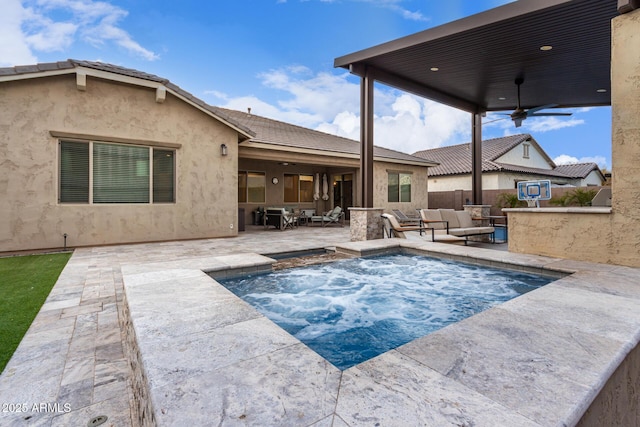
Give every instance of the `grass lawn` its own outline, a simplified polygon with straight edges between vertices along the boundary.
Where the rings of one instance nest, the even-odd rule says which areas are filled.
[[[21,256],[0,258],[0,372],[2,372],[43,304],[64,267],[71,256],[71,252],[56,254]]]

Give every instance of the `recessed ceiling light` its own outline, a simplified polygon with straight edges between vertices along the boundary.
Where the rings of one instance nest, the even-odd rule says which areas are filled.
[[[551,49],[554,48],[550,45],[544,45],[540,47],[540,50],[545,51],[553,50]]]
[[[506,97],[500,96],[502,97],[498,97],[498,100],[506,100]]]
[[[607,89],[601,88],[602,89],[597,89],[596,92],[601,93],[606,93],[607,91]]]
[[[439,71],[439,68],[437,67],[431,67],[430,70],[434,72]]]

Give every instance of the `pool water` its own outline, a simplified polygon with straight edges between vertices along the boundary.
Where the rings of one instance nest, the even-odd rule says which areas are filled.
[[[418,338],[546,284],[555,279],[546,277],[414,255],[395,254],[366,258],[357,258],[231,279],[216,279],[222,284],[334,365],[343,370]]]

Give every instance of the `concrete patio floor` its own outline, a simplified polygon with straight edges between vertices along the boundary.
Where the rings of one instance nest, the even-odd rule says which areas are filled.
[[[247,231],[234,238],[86,248],[76,250],[18,349],[0,377],[0,402],[9,406],[0,413],[0,426],[84,426],[100,416],[108,416],[106,426],[137,426],[139,414],[133,401],[134,383],[125,346],[126,309],[132,308],[140,320],[136,332],[144,348],[169,349],[148,331],[180,312],[182,304],[167,305],[166,316],[145,317],[148,311],[200,292],[218,292],[194,276],[204,267],[224,264],[225,257],[237,264],[250,263],[251,254],[270,254],[342,246],[358,251],[364,248],[376,248],[376,241],[349,243],[349,227],[305,227],[284,231],[248,226]],[[384,380],[379,376],[381,372],[402,366],[406,375],[437,388],[451,387],[459,402],[481,426],[498,420],[523,422],[529,425],[547,425],[540,420],[556,419],[547,411],[535,411],[536,402],[529,408],[514,412],[507,408],[519,397],[509,390],[509,379],[499,381],[506,390],[486,399],[488,383],[458,371],[461,360],[447,362],[448,352],[458,339],[467,353],[478,353],[476,358],[466,360],[467,369],[489,369],[480,361],[486,359],[485,351],[496,357],[502,351],[499,343],[489,345],[473,338],[479,333],[467,324],[455,330],[455,339],[442,335],[408,345],[346,371],[342,375],[327,363],[301,349],[299,361],[316,358],[314,364],[297,366],[295,372],[305,372],[313,366],[324,366],[325,383],[332,393],[341,388],[341,401],[322,392],[324,405],[318,410],[314,396],[302,393],[309,406],[297,425],[355,426],[372,424],[378,416],[412,416],[403,405],[414,403],[419,410],[428,410],[409,392],[406,403],[396,402],[394,409],[376,409],[376,399],[387,402],[397,399],[389,392],[406,386],[398,374]],[[573,396],[577,390],[592,399],[621,360],[636,345],[640,330],[640,313],[629,316],[640,304],[640,290],[636,289],[640,274],[637,269],[510,254],[504,251],[505,245],[456,245],[432,243],[412,233],[403,245],[455,258],[480,258],[492,263],[513,262],[537,268],[546,265],[579,272],[549,291],[559,298],[578,298],[566,306],[578,305],[578,319],[563,319],[576,329],[588,311],[607,316],[602,324],[588,326],[586,331],[560,332],[552,337],[553,345],[563,346],[565,337],[572,343],[578,335],[597,348],[588,350],[591,365],[584,365],[589,384],[571,380],[563,390]],[[224,418],[228,408],[220,408],[217,414],[180,413],[181,408],[171,407],[181,398],[174,396],[164,403],[170,406],[156,408],[159,425],[176,425],[204,419],[231,425],[268,425],[258,418]],[[171,384],[171,377],[162,365],[153,366],[153,362],[168,363],[152,354],[147,360],[153,394]],[[532,323],[534,328],[549,326],[528,316],[549,314],[516,301],[502,312]],[[298,349],[287,336],[268,326],[265,340]],[[571,375],[565,363],[572,356],[562,351],[562,366],[544,370],[545,381],[551,381],[549,375]],[[584,411],[585,401],[574,402],[547,396],[557,401],[558,413],[565,414],[568,407]],[[432,339],[439,343],[440,356],[425,354],[423,346]],[[276,376],[280,361],[272,365],[248,366],[248,371],[269,369]],[[479,337],[485,336],[493,315],[485,315]],[[556,301],[538,292],[538,298],[546,305],[557,305]],[[606,304],[617,307],[624,320],[609,312]],[[124,305],[124,275],[127,281],[129,306]],[[535,332],[519,330],[530,339],[542,339]],[[291,425],[291,419],[286,417],[270,424]],[[530,350],[517,344],[519,356],[529,354]],[[241,313],[234,304],[229,300],[229,313]],[[542,364],[557,363],[553,358],[545,354]],[[261,322],[253,313],[242,321]],[[185,286],[183,295],[175,291],[177,282]],[[432,414],[434,422],[448,419]],[[526,359],[528,368],[539,362]],[[155,394],[156,404],[166,398]],[[499,416],[486,418],[487,410]],[[622,325],[622,331],[614,330],[613,325]],[[535,345],[548,344],[547,337]],[[424,366],[431,366],[425,378]],[[378,241],[382,248],[390,242]],[[195,316],[192,327],[199,327]]]

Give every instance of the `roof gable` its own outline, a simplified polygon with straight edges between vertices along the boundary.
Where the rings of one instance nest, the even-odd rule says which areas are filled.
[[[439,163],[439,166],[429,169],[429,175],[433,176],[466,174],[470,174],[472,170],[472,166],[471,143],[460,144],[419,151],[413,154],[416,156],[431,160]],[[524,141],[532,139],[531,135],[527,134],[520,134],[505,137],[486,140],[482,141],[482,168],[483,172],[500,170],[500,166],[494,161]]]
[[[530,134],[520,134],[486,140],[482,141],[482,172],[495,172],[499,171],[529,174],[540,174],[565,178],[585,178],[594,170],[598,170],[603,175],[595,163],[584,163],[564,165],[556,165],[537,142]],[[439,165],[429,169],[429,177],[472,174],[471,143],[454,145],[415,152],[415,156],[429,159],[439,163]],[[552,169],[544,169],[522,165],[511,164],[499,161],[500,158],[524,142],[530,143],[552,167]]]
[[[52,63],[42,63],[31,65],[0,68],[0,83],[10,81],[53,76],[67,74],[75,74],[79,76],[85,76],[89,75],[98,78],[106,79],[144,87],[155,88],[158,92],[167,91],[178,98],[237,131],[243,140],[254,136],[253,132],[248,128],[217,112],[213,107],[166,79],[155,75],[133,69],[106,63],[91,61],[69,59]]]

